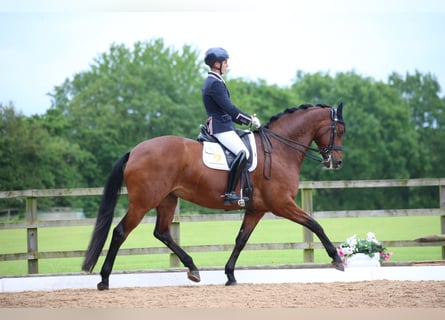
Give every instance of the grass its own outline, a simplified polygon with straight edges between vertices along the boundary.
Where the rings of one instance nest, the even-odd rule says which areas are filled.
[[[412,240],[423,236],[441,233],[439,217],[387,217],[383,218],[357,218],[319,219],[320,224],[333,242],[341,242],[356,233],[359,237],[365,237],[368,231],[374,232],[379,240]],[[226,221],[222,222],[197,222],[181,223],[181,245],[227,244],[233,245],[240,226],[240,221]],[[93,226],[74,227],[38,228],[38,239],[39,251],[58,251],[85,250],[88,244]],[[261,220],[248,242],[250,243],[302,242],[303,238],[303,227],[286,220]],[[303,262],[302,250],[263,250],[249,251],[242,251],[237,266],[255,265],[297,264]],[[169,254],[156,254],[152,255],[118,256],[115,263],[114,270],[136,270],[163,269],[169,267]],[[441,259],[441,247],[424,247],[398,248],[389,248],[393,255],[390,261],[437,260]],[[165,246],[152,236],[154,224],[140,224],[129,236],[121,248],[156,247]],[[26,230],[0,230],[0,254],[26,252]],[[79,272],[83,258],[66,258],[62,259],[45,259],[39,260],[39,272],[43,274],[55,273]],[[223,267],[231,252],[194,252],[190,254],[198,267]],[[27,261],[0,261],[0,275],[22,275],[27,274]],[[315,250],[315,263],[328,263],[330,259],[324,250]],[[98,271],[103,261],[102,256],[94,271]],[[108,249],[109,238],[106,245]]]

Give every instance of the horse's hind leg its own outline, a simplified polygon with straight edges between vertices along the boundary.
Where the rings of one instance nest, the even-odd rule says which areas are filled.
[[[264,215],[264,212],[256,212],[254,213],[250,212],[246,212],[243,221],[236,239],[235,246],[229,259],[225,267],[225,272],[228,278],[226,285],[232,285],[236,284],[236,280],[234,274],[235,265],[238,258],[241,252],[245,246],[249,238],[259,221]]]
[[[172,239],[170,231],[170,227],[173,220],[176,207],[178,202],[178,198],[171,194],[164,199],[156,209],[157,211],[157,215],[156,224],[154,232],[154,236],[166,245],[179,259],[183,264],[185,266],[189,269],[188,276],[189,279],[195,282],[199,282],[200,278],[199,271],[195,265],[192,258]]]
[[[131,210],[132,206],[130,204],[130,209],[124,217],[114,229],[113,231],[112,238],[109,249],[102,267],[100,272],[101,276],[101,282],[97,286],[97,290],[109,290],[109,277],[111,273],[118,251],[122,244],[128,236],[131,231],[137,226],[143,217],[145,213],[141,211],[140,214],[134,214]]]

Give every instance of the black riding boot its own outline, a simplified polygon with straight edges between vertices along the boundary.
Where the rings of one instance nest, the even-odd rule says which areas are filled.
[[[228,176],[228,180],[226,192],[224,196],[224,205],[231,205],[237,202],[239,206],[244,207],[245,205],[245,201],[250,200],[245,197],[241,198],[235,191],[235,188],[245,167],[247,163],[247,160],[245,150],[238,153],[230,168],[230,171]]]

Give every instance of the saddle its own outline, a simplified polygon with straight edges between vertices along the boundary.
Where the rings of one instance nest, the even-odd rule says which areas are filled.
[[[204,164],[208,167],[213,169],[229,171],[230,167],[236,156],[235,154],[219,143],[217,139],[208,133],[205,125],[201,124],[197,140],[203,144],[203,152],[202,157]],[[235,128],[235,131],[244,143],[248,149],[250,154],[247,165],[248,171],[251,172],[257,167],[257,155],[256,146],[253,133],[249,130],[244,130]]]

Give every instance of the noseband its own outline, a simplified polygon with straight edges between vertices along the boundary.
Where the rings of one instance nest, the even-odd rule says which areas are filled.
[[[332,122],[330,128],[330,140],[328,146],[320,149],[317,149],[288,138],[282,136],[264,127],[260,127],[258,130],[261,141],[262,148],[264,152],[264,160],[263,173],[265,178],[268,179],[271,177],[272,149],[270,138],[274,138],[292,149],[303,153],[312,160],[325,164],[329,162],[331,167],[333,163],[332,152],[335,151],[339,151],[343,150],[343,146],[335,146],[334,143],[335,137],[337,133],[337,123],[342,123],[342,121],[338,119],[336,110],[332,107],[331,112],[331,118]],[[266,173],[266,161],[270,161],[268,173]],[[321,153],[321,157],[317,155]]]

